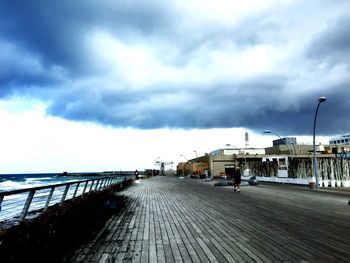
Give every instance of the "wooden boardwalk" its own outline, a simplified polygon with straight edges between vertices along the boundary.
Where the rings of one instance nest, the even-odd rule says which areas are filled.
[[[350,196],[349,192],[334,193],[329,191],[318,192],[291,186],[275,185],[241,186],[241,193],[235,193],[231,187],[214,187],[212,182],[205,183],[195,179],[181,179],[167,176],[147,179],[138,184],[134,184],[120,193],[127,197],[127,205],[118,215],[112,216],[105,226],[95,238],[80,248],[71,260],[73,262],[350,262],[350,207],[348,203]]]

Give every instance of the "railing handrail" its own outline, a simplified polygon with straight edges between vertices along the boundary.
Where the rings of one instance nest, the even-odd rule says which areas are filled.
[[[42,190],[50,190],[46,198],[45,206],[41,208],[45,211],[50,205],[51,200],[55,189],[60,187],[65,186],[63,193],[60,198],[59,205],[62,205],[65,201],[68,195],[69,190],[71,185],[76,185],[74,191],[69,199],[74,199],[77,195],[79,187],[82,186],[83,190],[79,195],[83,195],[88,192],[95,191],[100,191],[113,185],[117,183],[124,184],[122,183],[132,178],[132,173],[127,174],[126,173],[122,174],[115,174],[107,176],[100,176],[94,177],[90,179],[86,179],[67,182],[36,187],[26,188],[15,190],[0,192],[0,213],[2,210],[2,204],[6,196],[16,195],[24,193],[28,194],[21,212],[19,216],[20,220],[25,219],[31,205],[36,192]],[[91,182],[89,190],[86,191],[89,182]],[[124,179],[120,181],[121,178],[125,178]],[[55,204],[58,202],[54,202]]]
[[[65,182],[63,183],[53,184],[42,186],[26,188],[18,189],[14,190],[4,191],[0,192],[0,196],[4,197],[5,196],[23,193],[25,192],[42,190],[47,189],[49,189],[53,187],[58,187],[75,184],[99,180],[109,178],[118,178],[126,176],[126,174],[124,175],[110,176],[98,177],[98,176],[91,179],[87,179],[74,181]]]

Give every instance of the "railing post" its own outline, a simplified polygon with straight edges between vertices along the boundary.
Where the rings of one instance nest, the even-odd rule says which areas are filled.
[[[79,187],[80,185],[80,181],[77,185],[72,198],[75,198]]]
[[[91,192],[94,184],[95,180],[94,181],[93,179],[90,187],[89,192]]]
[[[23,208],[22,212],[20,216],[20,220],[24,220],[26,215],[28,211],[33,198],[35,193],[35,190],[31,190],[33,191],[30,191],[27,198]]]
[[[107,185],[109,178],[106,178],[104,184],[104,188],[108,187],[107,186]]]
[[[100,181],[100,179],[98,179],[95,187],[95,192],[97,189],[98,185]]]
[[[70,184],[66,185],[65,189],[60,202],[60,205],[62,205],[65,199],[69,189],[70,185],[68,185]]]
[[[48,207],[54,192],[55,188],[56,187],[52,187],[49,194],[44,208],[44,213],[46,211]]]
[[[4,198],[5,197],[1,195],[0,198],[0,212],[1,210],[1,205]]]
[[[89,181],[86,181],[82,194],[83,195],[84,195]]]
[[[102,189],[104,182],[104,178],[103,180],[102,178],[101,183],[98,190],[101,191],[101,187]]]
[[[100,186],[99,190],[103,189],[105,184],[105,179],[102,179],[102,182]]]

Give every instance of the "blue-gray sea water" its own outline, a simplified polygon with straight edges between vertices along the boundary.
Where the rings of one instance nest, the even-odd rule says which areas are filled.
[[[91,174],[89,177],[89,173],[82,173],[78,176],[61,176],[64,174],[52,173],[43,173],[39,174],[0,174],[0,193],[8,191],[50,185],[55,185],[70,181],[75,181],[87,179],[92,179]],[[6,195],[0,204],[0,228],[2,221],[10,219],[17,216],[21,213],[29,192],[12,195]],[[35,210],[38,205],[40,204],[42,209],[46,201],[50,189],[45,190],[37,191],[31,204],[31,210]],[[55,189],[55,193],[52,198],[51,205],[59,202],[63,192],[62,186]],[[71,191],[75,191],[72,187]],[[71,198],[68,195],[67,198]]]
[[[78,178],[61,176],[63,174],[53,173],[41,173],[37,174],[0,174],[0,192],[5,191],[21,189],[41,186],[53,184],[63,183],[63,182],[76,180]],[[79,179],[84,179],[80,177]]]

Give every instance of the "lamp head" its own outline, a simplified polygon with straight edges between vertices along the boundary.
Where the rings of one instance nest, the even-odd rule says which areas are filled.
[[[318,97],[320,98],[318,99],[320,103],[325,102],[326,101],[326,97],[324,96],[320,96],[322,97]]]
[[[272,132],[269,130],[264,130],[263,133],[267,133],[267,134]]]

